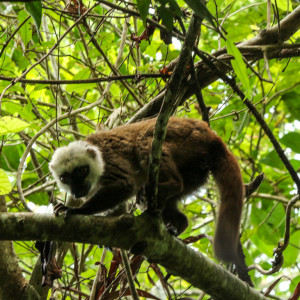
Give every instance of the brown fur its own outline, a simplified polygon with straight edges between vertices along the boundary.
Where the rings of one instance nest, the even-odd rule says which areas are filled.
[[[177,209],[177,201],[194,191],[206,182],[209,172],[212,173],[219,188],[221,196],[221,202],[214,244],[215,252],[218,258],[227,261],[234,261],[236,258],[239,228],[244,192],[243,184],[240,169],[236,160],[219,137],[210,129],[206,123],[197,120],[171,117],[169,121],[167,134],[164,142],[160,168],[158,190],[158,201],[165,224],[169,223],[177,229],[178,234],[184,231],[188,225],[187,217]],[[99,179],[100,189],[96,194],[85,202],[81,208],[74,208],[72,213],[93,213],[111,208],[136,194],[147,182],[148,164],[156,118],[128,125],[124,125],[108,131],[100,131],[86,138],[87,142],[96,146],[100,149],[105,163],[104,173]]]

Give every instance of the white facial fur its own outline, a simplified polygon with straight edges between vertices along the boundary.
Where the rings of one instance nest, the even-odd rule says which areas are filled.
[[[96,146],[92,145],[85,141],[74,141],[67,146],[61,147],[55,150],[50,163],[49,168],[59,187],[65,191],[70,192],[70,188],[68,185],[61,183],[60,177],[63,173],[67,172],[71,172],[77,167],[85,165],[89,165],[89,173],[85,180],[91,184],[91,188],[87,196],[87,197],[91,196],[99,187],[97,185],[100,177],[104,171],[104,163],[101,152]]]

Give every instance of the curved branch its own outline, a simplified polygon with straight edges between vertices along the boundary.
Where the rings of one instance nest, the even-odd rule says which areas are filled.
[[[290,200],[287,206],[286,211],[286,218],[285,229],[284,242],[283,244],[278,246],[278,247],[274,252],[274,254],[281,254],[287,247],[289,243],[290,237],[290,227],[291,215],[291,211],[293,207],[300,198],[300,195],[298,194]]]
[[[240,44],[240,46],[259,45],[264,45],[275,44],[283,42],[287,40],[295,33],[300,29],[300,6],[299,6],[293,11],[276,25],[269,29],[263,30],[255,37],[247,41]],[[279,35],[279,27],[280,29],[280,38]]]
[[[300,57],[300,47],[298,44],[296,48],[285,44],[283,45],[271,46],[265,47],[261,46],[253,47],[245,47],[247,48],[237,46],[247,61],[251,62],[263,59],[264,50],[267,51],[267,55],[268,59],[279,59],[295,57]],[[161,107],[165,93],[165,89],[135,114],[130,121],[132,123],[144,118],[150,117],[156,115],[159,111]],[[197,78],[201,89],[206,87],[214,82],[219,78],[217,74],[207,67],[205,63],[202,61],[199,63],[195,64]],[[232,71],[231,64],[228,64],[233,57],[218,51],[219,54],[214,53],[214,56],[210,56],[209,60],[213,63],[216,68],[221,68],[224,73]],[[188,79],[183,91],[182,96],[181,104],[195,93],[196,86],[191,79]],[[199,52],[199,49],[195,50]]]

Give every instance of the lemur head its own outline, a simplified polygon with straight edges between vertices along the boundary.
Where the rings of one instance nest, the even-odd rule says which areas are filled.
[[[95,189],[97,189],[99,178],[104,173],[104,162],[100,151],[96,146],[92,145],[85,141],[75,141],[66,146],[58,148],[54,153],[51,161],[49,165],[50,170],[59,187],[70,193],[75,198],[81,198],[92,194]]]

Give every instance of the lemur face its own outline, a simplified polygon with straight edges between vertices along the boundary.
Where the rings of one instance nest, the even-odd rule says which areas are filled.
[[[75,198],[80,198],[86,196],[89,192],[91,188],[91,183],[87,180],[86,180],[89,174],[90,170],[89,165],[82,165],[84,166],[79,166],[74,168],[71,172],[65,172],[59,176],[60,181],[65,185],[68,185],[72,196]]]
[[[100,150],[96,147],[84,141],[71,142],[68,146],[58,148],[54,153],[49,167],[59,187],[69,193],[75,198],[81,198],[86,196],[90,196],[97,187],[100,177],[104,171],[104,164]]]

